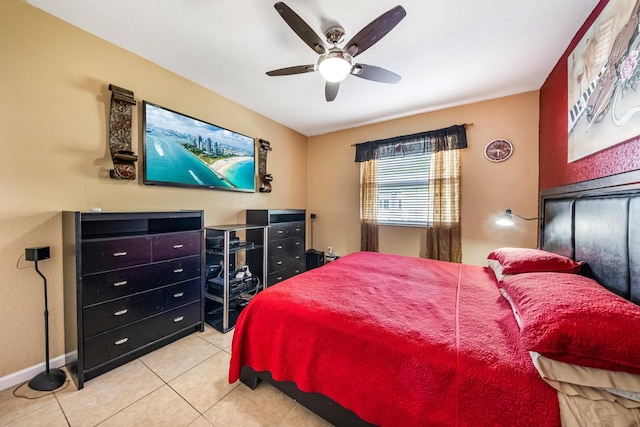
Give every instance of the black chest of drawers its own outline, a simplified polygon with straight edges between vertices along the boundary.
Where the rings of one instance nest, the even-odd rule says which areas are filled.
[[[203,211],[179,211],[173,212],[98,213],[63,212],[64,287],[65,299],[65,362],[79,390],[83,387],[85,381],[193,332],[203,330]]]
[[[246,223],[252,224],[268,225],[267,282],[267,286],[271,286],[281,281],[301,273],[305,271],[306,264],[305,249],[305,210],[299,209],[282,209],[278,210],[246,210]],[[248,234],[247,239],[261,244],[263,239],[259,232]],[[250,262],[262,266],[262,259],[250,259]]]

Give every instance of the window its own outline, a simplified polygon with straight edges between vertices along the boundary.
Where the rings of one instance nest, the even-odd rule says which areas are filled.
[[[460,188],[460,161],[459,150],[467,147],[465,125],[454,125],[447,128],[356,144],[355,162],[360,163],[360,199],[361,251],[378,251],[378,224],[423,227],[427,228],[426,257],[461,263],[460,214],[459,210]]]
[[[382,225],[397,225],[426,226],[428,222],[428,213],[431,197],[429,197],[429,180],[432,155],[428,153],[404,157],[381,159],[377,161],[378,215],[378,223]]]
[[[457,166],[440,172],[443,176],[437,176],[434,161],[436,155],[440,155],[447,164],[458,165],[459,157],[457,149],[448,152],[434,153],[425,153],[403,157],[397,157],[375,160],[375,167],[370,166],[367,172],[363,169],[367,163],[361,163],[361,180],[368,180],[370,204],[361,204],[361,219],[376,219],[379,225],[432,226],[435,218],[442,223],[453,223],[459,216],[458,208],[459,170]],[[437,187],[438,195],[435,194]]]

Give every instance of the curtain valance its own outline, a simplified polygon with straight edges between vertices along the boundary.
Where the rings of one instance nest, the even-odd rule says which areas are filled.
[[[401,136],[356,144],[356,162],[364,162],[369,160],[380,159],[395,157],[401,157],[424,153],[431,153],[449,150],[455,150],[467,147],[466,132],[465,125],[454,125],[447,128],[423,132],[410,135]]]

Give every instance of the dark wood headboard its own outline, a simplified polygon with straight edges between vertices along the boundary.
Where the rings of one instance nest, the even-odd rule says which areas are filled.
[[[587,264],[582,273],[591,277],[613,292],[640,305],[640,171],[632,172],[542,191],[540,197],[540,248],[552,252],[564,255]]]

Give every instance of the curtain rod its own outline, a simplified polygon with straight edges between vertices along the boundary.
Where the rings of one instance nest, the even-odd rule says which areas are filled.
[[[462,125],[466,128],[470,127],[474,125],[473,123],[466,123]],[[359,144],[355,143],[353,144],[349,145],[353,147]]]

